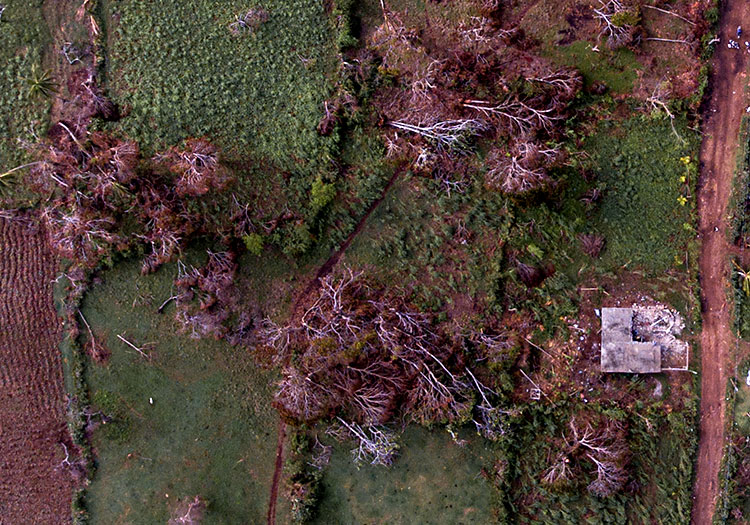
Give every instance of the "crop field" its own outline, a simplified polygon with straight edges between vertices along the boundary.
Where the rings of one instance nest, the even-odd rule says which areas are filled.
[[[217,140],[230,158],[274,163],[279,169],[308,172],[325,166],[332,140],[319,137],[315,128],[322,115],[322,104],[329,94],[336,69],[335,50],[322,4],[299,1],[279,1],[263,3],[269,18],[255,31],[233,35],[229,25],[249,7],[243,2],[176,1],[160,2],[157,10],[151,2],[107,2],[103,5],[104,19],[109,35],[107,86],[116,101],[129,109],[129,117],[123,121],[123,130],[151,151],[175,144],[188,137],[207,135]],[[295,151],[295,161],[290,158],[290,151]]]
[[[41,135],[46,131],[50,99],[44,97],[30,88],[29,81],[44,74],[43,61],[46,46],[50,43],[50,36],[42,14],[42,0],[11,0],[3,3],[6,7],[2,17],[2,31],[0,31],[0,72],[3,87],[0,91],[0,173],[15,167],[29,159],[27,153],[17,139],[32,143],[35,134]]]
[[[94,523],[148,523],[165,522],[178,501],[199,495],[209,501],[205,523],[258,523],[264,519],[273,467],[277,420],[270,404],[272,375],[257,368],[251,356],[226,344],[207,340],[197,341],[177,332],[172,306],[159,316],[155,310],[170,294],[173,265],[148,278],[138,276],[138,265],[125,260],[104,275],[104,281],[87,296],[82,310],[98,341],[112,353],[105,363],[89,362],[87,376],[93,407],[112,417],[112,421],[99,427],[92,438],[99,468],[86,497],[91,518]],[[146,359],[117,337],[118,335],[146,350],[150,358]]]
[[[4,328],[0,334],[0,351],[3,357],[0,363],[0,465],[0,490],[3,519],[13,523],[36,522],[63,524],[69,521],[72,480],[60,463],[65,457],[63,445],[73,448],[66,431],[64,389],[61,361],[57,348],[61,336],[58,321],[52,303],[52,281],[55,275],[55,261],[46,244],[43,232],[34,232],[4,219],[0,219],[0,322]]]

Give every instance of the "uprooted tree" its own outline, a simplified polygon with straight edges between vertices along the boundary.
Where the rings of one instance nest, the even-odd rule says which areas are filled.
[[[182,261],[178,261],[178,276],[175,282],[177,294],[173,297],[177,303],[176,318],[185,331],[189,331],[193,339],[206,336],[223,337],[227,329],[224,323],[230,316],[237,299],[233,282],[237,267],[236,258],[233,252],[213,252],[209,250],[207,263],[199,268],[186,266]]]
[[[280,326],[266,318],[258,331],[259,345],[270,347],[282,362],[289,362],[283,369],[274,403],[284,417],[292,421],[308,423],[339,414],[331,434],[356,438],[360,444],[355,455],[373,462],[387,464],[395,449],[387,431],[380,426],[399,416],[420,423],[434,422],[453,423],[473,421],[481,433],[491,438],[504,434],[504,411],[497,406],[499,395],[488,387],[468,368],[469,357],[458,340],[451,339],[434,326],[430,317],[414,310],[402,299],[366,282],[360,273],[347,270],[336,276],[327,276],[322,280],[319,293],[309,305],[297,324]],[[483,345],[484,351],[491,352],[491,348]]]
[[[621,490],[628,480],[626,468],[630,460],[630,451],[627,443],[625,425],[618,421],[604,417],[587,421],[582,417],[574,417],[569,421],[568,431],[563,438],[557,453],[552,456],[549,468],[542,474],[542,482],[551,485],[567,484],[580,476],[587,464],[593,467],[595,477],[588,485],[588,491],[600,497],[607,497]]]
[[[168,522],[169,525],[197,525],[201,523],[205,514],[206,506],[206,502],[199,496],[195,496],[194,498],[181,501],[174,510]]]
[[[172,148],[157,156],[154,163],[143,162],[136,142],[88,129],[94,118],[108,119],[117,117],[117,108],[101,94],[89,69],[83,68],[71,74],[67,88],[67,95],[61,106],[61,119],[50,128],[47,137],[27,146],[38,160],[29,164],[28,186],[42,198],[42,219],[52,247],[59,255],[84,268],[94,268],[117,252],[142,244],[146,246],[143,273],[152,271],[174,258],[187,238],[205,227],[208,222],[191,204],[193,199],[224,190],[231,180],[221,161],[218,149],[205,139],[188,139],[183,148]],[[123,228],[126,217],[130,219],[129,227]]]

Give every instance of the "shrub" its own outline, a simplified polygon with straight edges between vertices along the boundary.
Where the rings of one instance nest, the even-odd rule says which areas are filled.
[[[264,245],[263,237],[259,234],[255,233],[251,233],[241,237],[248,251],[254,255],[258,256],[261,255]]]
[[[329,205],[335,197],[336,193],[335,185],[331,183],[326,183],[322,181],[321,177],[318,177],[312,182],[310,205],[312,211],[316,214]]]

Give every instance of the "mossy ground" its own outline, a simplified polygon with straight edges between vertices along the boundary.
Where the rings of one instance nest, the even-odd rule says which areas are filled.
[[[270,405],[273,375],[258,368],[247,352],[213,340],[193,340],[178,332],[172,305],[159,315],[155,310],[170,295],[175,268],[171,265],[150,276],[139,276],[137,262],[125,261],[104,274],[104,280],[87,295],[82,311],[98,338],[111,350],[111,356],[106,364],[89,363],[87,377],[93,407],[113,417],[113,421],[99,427],[92,437],[98,468],[87,497],[92,523],[164,523],[175,500],[199,495],[209,502],[206,523],[260,523],[265,515],[275,457],[277,415]],[[149,361],[118,339],[117,334],[150,351]]]

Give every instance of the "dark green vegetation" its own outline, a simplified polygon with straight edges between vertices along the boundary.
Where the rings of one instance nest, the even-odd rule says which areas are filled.
[[[6,7],[0,19],[0,74],[2,89],[0,89],[0,174],[30,159],[20,141],[35,142],[34,134],[41,135],[46,132],[51,91],[55,90],[54,79],[49,78],[43,64],[45,51],[51,40],[47,26],[42,15],[42,0],[10,0],[3,3]],[[0,179],[0,194],[4,183]],[[39,83],[46,76],[48,81]],[[46,89],[39,89],[40,83]]]
[[[729,425],[730,442],[725,448],[725,459],[722,470],[722,504],[719,508],[722,518],[728,523],[743,523],[739,521],[750,512],[750,409],[750,387],[747,382],[750,360],[745,356],[727,385],[727,413],[733,417]],[[750,237],[750,138],[748,132],[748,120],[744,118],[741,127],[741,148],[738,156],[730,207],[732,214],[729,219],[736,250],[732,258],[732,288],[731,293],[734,300],[734,330],[740,340],[747,341],[750,337],[750,275],[747,254],[748,241]],[[739,354],[742,348],[741,342],[735,350]]]
[[[750,387],[747,383],[748,373],[750,369],[750,362],[746,357],[737,367],[727,386],[727,413],[731,418],[728,424],[728,430],[729,440],[724,450],[724,459],[720,475],[720,480],[722,484],[721,499],[720,503],[717,507],[717,518],[723,523],[741,524],[743,516],[750,512],[750,431]]]
[[[258,368],[250,354],[212,340],[194,340],[179,332],[170,306],[162,315],[156,313],[157,307],[170,295],[174,265],[169,265],[153,276],[139,277],[137,261],[120,263],[105,275],[105,281],[88,294],[81,310],[93,329],[95,336],[112,354],[105,363],[89,363],[87,376],[93,409],[113,418],[95,432],[93,442],[97,458],[97,472],[86,498],[93,523],[164,523],[178,500],[199,495],[209,502],[205,523],[260,523],[265,515],[275,456],[277,417],[270,405],[272,375]],[[119,339],[119,334],[149,354],[149,360]]]
[[[501,493],[509,521],[520,523],[580,523],[603,524],[626,523],[686,523],[690,521],[692,465],[698,439],[695,423],[697,399],[693,398],[677,412],[665,415],[663,410],[670,405],[663,400],[656,400],[623,409],[606,403],[589,403],[588,409],[614,418],[629,428],[628,441],[632,455],[629,486],[631,490],[606,498],[593,497],[579,485],[573,484],[551,487],[541,482],[541,478],[549,465],[549,457],[560,450],[550,446],[550,438],[568,432],[569,410],[575,404],[564,404],[553,409],[546,407],[528,407],[523,416],[518,418],[515,434],[500,457],[509,465],[505,488]],[[629,394],[650,394],[657,382],[667,383],[663,378],[648,380],[633,378],[625,387]],[[648,491],[638,490],[639,487],[649,487]]]
[[[272,407],[274,373],[262,370],[255,361],[275,366],[292,387],[320,382],[326,391],[311,414],[290,395],[275,399],[291,430],[279,495],[290,502],[291,514],[277,519],[320,522],[685,523],[689,517],[695,413],[692,378],[603,376],[598,372],[598,323],[593,310],[620,297],[629,302],[642,293],[672,304],[690,321],[695,313],[694,216],[697,143],[691,109],[671,123],[662,113],[644,111],[643,97],[665,73],[629,48],[590,50],[599,30],[594,25],[547,24],[538,15],[564,20],[570,5],[546,1],[526,13],[517,5],[502,16],[490,3],[411,0],[351,2],[270,1],[256,7],[236,1],[107,1],[92,8],[104,33],[99,85],[119,106],[119,113],[91,112],[92,125],[53,136],[68,162],[62,166],[83,199],[53,185],[60,207],[47,215],[62,240],[93,237],[87,230],[66,231],[78,216],[105,227],[89,245],[88,268],[99,267],[81,310],[105,350],[91,352],[86,375],[92,409],[112,418],[92,432],[97,468],[86,499],[93,522],[164,522],[179,501],[199,496],[207,501],[207,523],[258,523],[264,519],[274,467],[278,414]],[[336,417],[366,425],[423,422],[430,429],[407,427],[393,469],[353,465],[347,457],[356,440],[337,443],[329,466],[314,471],[312,437],[323,434]],[[318,333],[287,346],[273,342],[268,329],[289,324],[296,338],[321,292],[313,278],[320,268],[341,276],[344,265],[364,273],[355,302],[345,293],[347,319],[362,323],[344,337]],[[597,455],[569,445],[573,424],[601,434],[620,476],[613,483],[595,485]],[[486,394],[497,407],[490,440],[471,435],[466,449],[450,442],[444,423],[460,426],[459,438],[472,434]],[[414,132],[416,125],[460,120],[465,126],[454,143]],[[351,400],[366,385],[387,390],[387,407],[358,413]],[[511,15],[545,28],[546,33],[493,33]],[[570,480],[543,481],[562,450],[572,462]],[[214,273],[194,247],[209,243],[224,271]],[[25,85],[41,98],[50,86],[42,70]],[[412,314],[420,325],[398,325],[395,312]],[[356,231],[340,262],[329,257]],[[499,116],[504,103],[523,123]],[[431,383],[428,374],[447,385],[448,396]],[[565,45],[555,39],[562,30],[573,32]],[[146,255],[145,263],[140,277],[135,257]],[[81,342],[93,349],[83,324]],[[210,338],[232,337],[236,347]],[[668,67],[692,67],[670,58]],[[492,389],[481,388],[471,370]]]
[[[601,233],[607,238],[607,248],[603,260],[613,266],[632,265],[643,268],[651,275],[656,275],[672,267],[680,267],[685,264],[689,242],[696,237],[693,222],[694,203],[691,197],[697,180],[697,165],[698,137],[683,124],[676,127],[681,139],[672,132],[667,119],[641,117],[626,121],[624,125],[602,124],[598,133],[586,141],[586,151],[591,154],[604,195],[597,219]]]
[[[733,239],[738,250],[739,256],[733,259],[733,269],[732,278],[733,284],[734,312],[735,330],[746,341],[750,336],[750,271],[746,254],[746,250],[750,241],[750,135],[748,131],[748,121],[744,118],[742,126],[742,147],[737,163],[737,167],[732,195],[731,210],[732,208],[731,224]]]
[[[590,278],[591,271],[600,276],[612,275],[621,268],[642,272],[649,276],[659,276],[668,270],[685,271],[686,256],[692,260],[696,252],[692,194],[696,179],[697,137],[684,126],[676,126],[679,133],[691,141],[685,145],[672,132],[668,120],[635,117],[624,121],[611,120],[598,126],[584,141],[586,177],[569,167],[556,171],[557,193],[520,202],[486,190],[479,180],[463,192],[445,193],[434,182],[409,176],[393,188],[369,220],[366,227],[348,252],[353,263],[377,267],[391,283],[415,283],[414,296],[428,309],[438,312],[462,307],[455,303],[465,294],[500,314],[507,306],[532,309],[541,321],[558,322],[561,315],[571,315],[577,310],[577,287]],[[556,271],[541,286],[528,291],[512,268],[520,263],[536,267],[551,265]],[[580,235],[599,233],[607,240],[600,258],[591,258],[582,251]],[[595,203],[587,203],[593,191],[601,195]],[[680,304],[690,303],[690,297],[682,297]]]

